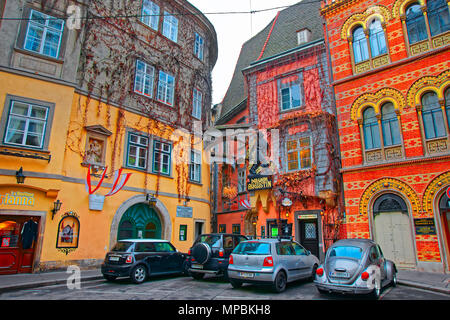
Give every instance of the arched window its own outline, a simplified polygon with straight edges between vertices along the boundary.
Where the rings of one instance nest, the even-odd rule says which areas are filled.
[[[371,53],[372,57],[376,57],[387,53],[387,48],[386,43],[385,34],[380,21],[378,19],[374,19],[371,23],[369,29],[370,33],[369,34],[369,38],[371,50]]]
[[[422,98],[422,115],[426,139],[431,139],[446,136],[446,130],[442,110],[440,106],[437,94],[434,92],[429,92],[424,94]]]
[[[445,32],[449,30],[450,28],[449,10],[448,6],[447,1],[443,0],[427,0],[428,18],[430,28],[430,32],[432,37]]]
[[[445,94],[445,107],[447,116],[447,120],[450,128],[450,87],[446,89]]]
[[[419,3],[415,3],[411,5],[406,9],[406,24],[408,35],[410,45],[428,38],[425,20],[421,7]]]
[[[368,150],[373,149],[380,148],[381,144],[380,143],[380,136],[378,124],[374,109],[371,107],[368,108],[363,111],[363,128],[365,145],[365,149]]]
[[[382,127],[383,137],[384,146],[391,146],[401,144],[400,132],[399,127],[397,115],[396,116],[394,105],[389,102],[382,106],[381,111],[381,123]]]
[[[356,28],[353,32],[353,50],[355,62],[355,64],[368,60],[369,58],[367,42],[363,27],[362,28],[361,26]]]

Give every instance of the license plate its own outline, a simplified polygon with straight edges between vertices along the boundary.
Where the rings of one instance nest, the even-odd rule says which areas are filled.
[[[341,278],[349,278],[350,276],[351,275],[347,272],[330,272],[330,276],[332,277]]]
[[[240,272],[239,275],[244,278],[252,278],[254,277],[254,273],[242,272]]]
[[[194,269],[203,269],[203,265],[197,264],[192,264],[192,266],[190,266]]]
[[[109,259],[111,261],[119,261],[119,257],[117,256],[110,256]]]

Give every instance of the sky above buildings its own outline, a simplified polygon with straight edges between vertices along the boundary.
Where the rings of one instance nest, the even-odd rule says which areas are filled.
[[[234,70],[242,45],[249,39],[255,35],[265,27],[276,15],[278,11],[282,10],[286,7],[294,4],[300,2],[300,0],[187,0],[191,3],[206,15],[206,16],[214,26],[218,37],[218,59],[212,73],[213,87],[213,104],[220,103],[224,96],[230,83]]]

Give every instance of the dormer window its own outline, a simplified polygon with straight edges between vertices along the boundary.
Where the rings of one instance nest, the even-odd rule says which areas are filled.
[[[308,29],[303,29],[298,31],[297,30],[297,35],[298,45],[300,45],[309,42],[311,39],[311,31]]]

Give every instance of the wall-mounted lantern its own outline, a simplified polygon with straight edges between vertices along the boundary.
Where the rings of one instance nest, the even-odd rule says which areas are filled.
[[[22,167],[17,171],[16,172],[16,179],[18,184],[23,184],[26,177],[25,176],[23,173],[23,169]]]
[[[152,207],[154,207],[156,205],[157,201],[156,197],[152,194],[147,194],[146,197],[146,201],[147,201],[149,206]]]
[[[59,199],[58,200],[54,202],[54,208],[52,210],[52,221],[53,219],[55,214],[60,210],[62,203]]]

